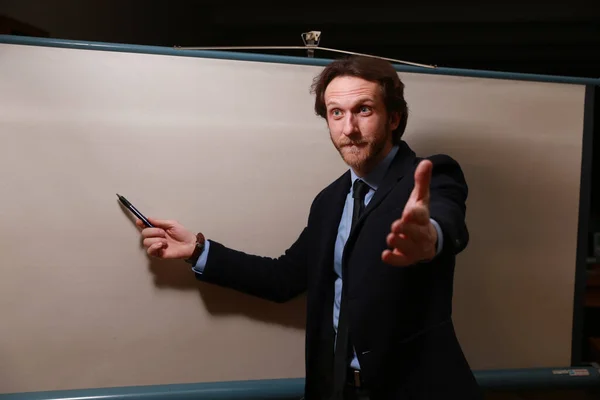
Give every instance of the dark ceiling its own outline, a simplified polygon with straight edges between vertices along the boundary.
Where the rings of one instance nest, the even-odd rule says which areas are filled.
[[[416,4],[382,6],[367,2],[361,6],[344,3],[292,2],[269,7],[256,3],[242,2],[238,7],[229,2],[112,0],[58,0],[52,1],[0,0],[0,13],[47,31],[51,37],[71,39],[166,46],[302,46],[301,33],[313,30],[322,31],[320,46],[446,67],[482,69],[591,77],[600,77],[600,0],[576,0],[550,4],[539,0],[536,5],[506,1],[456,2],[433,0]],[[260,52],[306,56],[303,50]],[[316,56],[328,58],[339,57],[336,53],[317,51]]]

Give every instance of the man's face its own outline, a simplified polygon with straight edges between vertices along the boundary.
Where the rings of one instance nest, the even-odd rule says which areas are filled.
[[[355,170],[358,175],[363,176],[370,172],[373,167],[386,156],[392,145],[392,131],[398,126],[399,118],[395,113],[391,119],[387,113],[379,83],[367,81],[361,78],[349,76],[335,77],[326,88],[324,96],[327,113],[327,120],[332,142],[346,163]]]

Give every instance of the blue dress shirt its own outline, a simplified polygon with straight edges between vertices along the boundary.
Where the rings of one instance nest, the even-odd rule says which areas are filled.
[[[337,334],[338,321],[342,289],[342,278],[341,263],[343,250],[350,231],[352,219],[353,205],[352,191],[351,187],[347,195],[341,219],[339,225],[335,244],[334,255],[334,262],[333,267],[337,275],[335,283],[335,294],[333,316],[333,325]],[[368,184],[370,189],[365,198],[365,207],[369,203],[381,183],[390,164],[398,150],[398,146],[394,146],[385,158],[366,176],[362,178],[364,182]],[[205,249],[194,267],[192,268],[194,272],[201,274],[205,267],[210,245],[210,240],[206,240]],[[437,232],[438,240],[436,254],[441,251],[443,244],[442,232],[440,227],[437,222],[432,219],[430,219]],[[361,369],[355,352],[351,365],[354,369]],[[355,172],[351,169],[352,186],[358,177]]]

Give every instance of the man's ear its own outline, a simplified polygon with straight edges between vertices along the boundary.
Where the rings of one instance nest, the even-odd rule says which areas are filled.
[[[398,112],[394,112],[390,114],[389,120],[390,130],[393,131],[399,126],[400,120],[400,113]]]

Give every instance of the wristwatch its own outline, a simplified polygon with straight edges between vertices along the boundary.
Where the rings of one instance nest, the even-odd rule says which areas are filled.
[[[197,233],[196,238],[196,244],[193,252],[191,256],[184,261],[188,263],[194,265],[196,264],[203,251],[205,247],[205,238],[203,234],[201,233]]]

